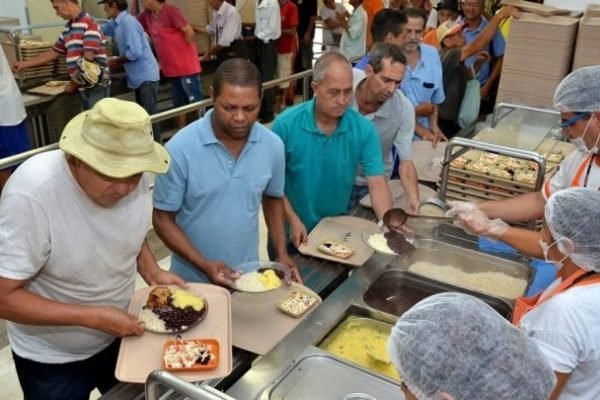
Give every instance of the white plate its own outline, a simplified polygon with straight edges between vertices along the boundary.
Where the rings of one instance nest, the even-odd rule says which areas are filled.
[[[290,269],[287,265],[275,262],[267,261],[254,261],[241,264],[233,269],[243,275],[254,272],[262,272],[263,270],[270,269],[274,270],[281,281],[281,286],[291,279],[291,273]],[[231,287],[236,290],[251,293],[262,293],[278,289],[274,288],[261,290],[244,290],[237,286],[237,279]]]

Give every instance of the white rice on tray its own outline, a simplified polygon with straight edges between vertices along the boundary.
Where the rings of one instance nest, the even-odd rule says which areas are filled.
[[[424,261],[420,261],[411,265],[408,270],[413,273],[444,282],[488,293],[506,298],[513,299],[522,295],[527,285],[527,281],[498,272],[484,272],[468,273],[452,265],[440,265]]]
[[[142,308],[138,315],[138,319],[142,322],[147,329],[158,332],[167,332],[166,326],[164,321],[156,314],[151,310],[147,308]]]
[[[266,290],[264,284],[260,281],[259,276],[260,278],[260,273],[255,271],[242,274],[235,282],[237,289],[248,292],[262,292]]]
[[[376,233],[368,236],[368,242],[371,247],[378,251],[385,253],[392,254],[397,254],[388,246],[387,241],[383,233]]]

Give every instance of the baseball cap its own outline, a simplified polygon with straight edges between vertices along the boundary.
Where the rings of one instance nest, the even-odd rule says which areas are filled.
[[[170,156],[164,147],[154,141],[150,116],[138,103],[111,98],[105,98],[96,103],[92,109],[83,112],[72,118],[64,129],[59,142],[60,149],[80,160],[101,174],[114,178],[124,178],[144,172],[165,173],[168,169],[170,162]]]
[[[440,45],[445,37],[458,33],[462,28],[464,24],[456,21],[448,20],[440,25],[436,30],[436,36]]]

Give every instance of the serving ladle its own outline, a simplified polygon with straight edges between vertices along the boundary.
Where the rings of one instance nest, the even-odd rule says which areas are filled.
[[[401,226],[405,224],[408,218],[414,218],[435,220],[442,221],[454,221],[458,218],[454,217],[442,216],[435,216],[416,214],[412,214],[407,212],[401,208],[391,208],[384,213],[383,220],[384,225],[390,229],[400,229]]]

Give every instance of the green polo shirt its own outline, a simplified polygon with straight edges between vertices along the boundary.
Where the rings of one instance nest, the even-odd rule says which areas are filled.
[[[317,128],[314,112],[315,98],[287,110],[277,118],[272,126],[272,130],[283,140],[285,147],[286,168],[285,181],[285,193],[293,208],[309,231],[323,218],[347,213],[347,207],[359,164],[367,177],[385,174],[378,135],[372,122],[354,110],[348,108],[340,120],[336,129],[329,137]]]

